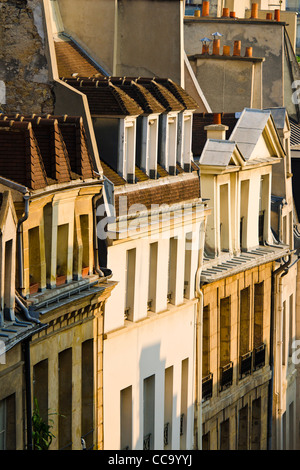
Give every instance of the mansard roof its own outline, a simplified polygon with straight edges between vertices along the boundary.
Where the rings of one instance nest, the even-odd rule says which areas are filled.
[[[85,179],[94,177],[92,161],[88,149],[82,119],[64,116],[56,117],[48,115],[44,116],[3,115],[3,113],[0,117],[0,176],[11,180],[34,190],[38,190],[55,183],[66,183],[78,178]]]
[[[104,76],[99,66],[93,61],[91,59],[73,40],[64,38],[54,40],[58,71],[60,77],[71,77],[75,74],[82,76]]]

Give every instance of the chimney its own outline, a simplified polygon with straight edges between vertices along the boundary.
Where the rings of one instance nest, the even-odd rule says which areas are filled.
[[[230,18],[236,18],[236,12],[232,11],[231,13],[230,11]]]
[[[209,16],[209,11],[210,5],[209,1],[203,1],[202,8],[202,16],[204,17]]]
[[[272,13],[267,13],[266,16],[267,21],[268,20],[272,20],[273,18],[272,17]]]
[[[204,130],[208,131],[207,132],[207,139],[222,140],[226,140],[226,132],[229,128],[229,127],[222,124],[221,119],[221,114],[219,113],[215,113],[213,117],[213,124],[208,126],[205,126]]]
[[[229,8],[223,8],[222,18],[228,18],[230,16],[229,12]]]
[[[258,3],[253,3],[252,5],[251,14],[251,18],[253,19],[257,19],[258,17]]]
[[[200,10],[198,9],[194,11],[194,17],[200,17],[201,15]]]
[[[202,47],[202,53],[203,55],[208,54],[209,54],[209,44],[205,44],[205,42]]]
[[[226,56],[230,56],[230,52],[231,48],[230,46],[224,45],[223,48],[223,55]]]
[[[214,39],[213,44],[213,55],[220,55],[220,39]]]
[[[253,48],[251,47],[246,47],[245,56],[246,57],[252,57],[253,52]]]
[[[274,17],[275,21],[280,22],[280,10],[278,9],[276,9],[274,15]]]
[[[234,41],[234,45],[233,56],[240,56],[241,54],[241,41]]]

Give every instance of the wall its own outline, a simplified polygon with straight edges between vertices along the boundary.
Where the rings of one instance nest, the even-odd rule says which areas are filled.
[[[1,2],[0,27],[0,83],[2,88],[0,110],[10,113],[19,112],[26,114],[39,113],[49,113],[53,112],[54,99],[48,73],[47,48],[44,31],[41,0],[20,0],[16,2],[5,0]]]

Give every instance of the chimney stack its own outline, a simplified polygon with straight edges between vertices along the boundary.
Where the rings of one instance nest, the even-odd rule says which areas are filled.
[[[251,17],[253,19],[257,19],[258,17],[258,3],[254,3],[252,4]]]
[[[214,113],[213,118],[213,124],[208,126],[205,126],[204,130],[208,131],[207,132],[207,139],[224,140],[226,140],[226,132],[229,128],[229,127],[222,124],[221,119],[221,113]]]
[[[209,1],[203,1],[202,8],[202,16],[204,17],[209,16],[209,11],[210,5]]]

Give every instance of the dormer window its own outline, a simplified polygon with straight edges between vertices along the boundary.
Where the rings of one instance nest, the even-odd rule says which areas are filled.
[[[164,114],[161,116],[159,142],[159,159],[161,164],[166,171],[172,175],[176,174],[177,148],[177,113],[170,113],[168,114]]]
[[[178,131],[177,142],[178,140],[177,149],[177,161],[181,167],[184,171],[189,172],[191,167],[192,153],[191,149],[192,147],[192,124],[193,114],[184,112],[179,114],[178,119]]]

